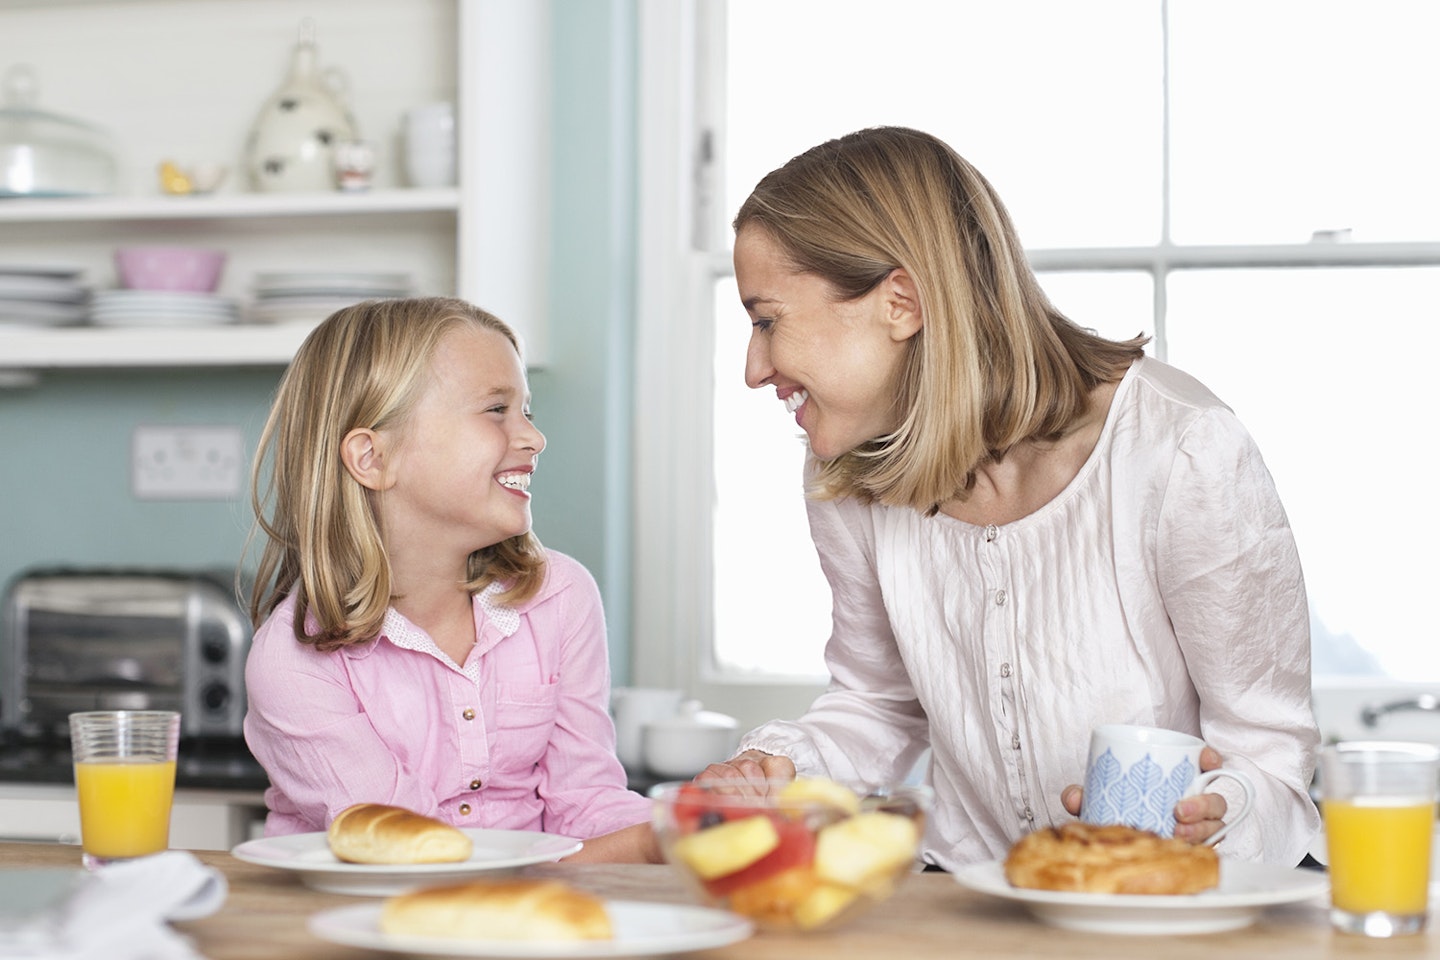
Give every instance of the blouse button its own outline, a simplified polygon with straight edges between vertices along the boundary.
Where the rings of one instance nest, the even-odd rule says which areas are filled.
[[[482,785],[482,781],[478,778],[472,780],[469,785],[470,790],[476,790],[480,789]]]
[[[1032,810],[1027,804],[1023,811],[1023,815],[1026,820],[1033,822],[1034,818]],[[465,809],[462,805],[462,813]]]
[[[1007,678],[1011,676],[1011,667],[1010,663],[1006,662],[1001,664],[1000,669],[1000,676],[1003,678]]]
[[[993,524],[989,524],[984,529],[984,537],[987,542],[992,542],[998,537],[998,528]]]
[[[470,721],[475,718],[475,712],[473,708],[466,708],[462,714],[463,719]]]
[[[1011,742],[1012,749],[1020,750],[1021,742],[1020,738],[1018,734],[1013,734]]]
[[[1005,590],[1001,589],[996,592],[995,597],[995,601],[998,606],[1004,606],[1007,600],[1007,594]]]
[[[469,815],[471,811],[471,806],[467,803],[463,803],[459,806],[458,810],[461,815]]]

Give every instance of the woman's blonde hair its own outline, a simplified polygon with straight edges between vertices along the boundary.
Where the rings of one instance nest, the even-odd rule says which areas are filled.
[[[785,251],[791,269],[823,278],[841,303],[864,296],[899,266],[917,284],[924,321],[920,332],[911,339],[894,400],[900,423],[894,432],[816,466],[811,493],[823,497],[849,496],[933,512],[945,501],[966,496],[980,464],[1001,458],[1020,441],[1059,439],[1085,414],[1089,392],[1101,383],[1118,380],[1143,351],[1145,336],[1118,343],[1076,326],[1051,305],[1036,280],[1004,206],[986,178],[945,143],[928,134],[898,126],[862,130],[812,148],[763,178],[740,208],[733,228],[760,227]]]
[[[382,429],[402,426],[422,393],[437,344],[452,329],[465,323],[501,333],[518,352],[519,344],[513,331],[495,316],[464,301],[445,297],[368,301],[334,312],[306,338],[282,379],[259,443],[253,471],[252,502],[256,518],[252,540],[262,531],[266,539],[251,594],[250,613],[257,626],[292,590],[296,595],[294,628],[297,639],[327,651],[376,637],[392,598],[391,572],[372,493],[350,476],[340,454],[345,436],[356,428]],[[534,596],[544,577],[544,553],[537,539],[529,532],[476,551],[468,559],[467,586],[473,593],[498,580],[509,584],[497,600],[515,604]]]

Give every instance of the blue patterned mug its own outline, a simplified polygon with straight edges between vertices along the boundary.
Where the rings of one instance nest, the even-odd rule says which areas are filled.
[[[1201,739],[1176,731],[1133,725],[1100,725],[1092,733],[1080,819],[1090,824],[1123,824],[1152,831],[1166,838],[1173,835],[1176,823],[1174,809],[1179,799],[1200,793],[1216,779],[1227,776],[1237,782],[1245,795],[1242,805],[1230,805],[1225,825],[1206,842],[1213,845],[1249,814],[1254,806],[1254,787],[1248,777],[1239,771],[1220,769],[1200,773],[1199,760],[1204,743]]]

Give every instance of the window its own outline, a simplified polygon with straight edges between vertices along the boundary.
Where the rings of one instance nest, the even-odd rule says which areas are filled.
[[[748,721],[795,713],[824,680],[821,652],[828,630],[828,597],[804,524],[797,431],[770,392],[746,390],[742,377],[746,321],[733,289],[727,221],[757,179],[809,145],[877,123],[917,126],[943,137],[996,183],[1051,299],[1074,319],[1114,337],[1153,333],[1152,352],[1204,380],[1255,434],[1291,516],[1310,588],[1316,674],[1440,680],[1440,648],[1426,642],[1425,588],[1440,572],[1431,550],[1406,545],[1440,531],[1428,484],[1425,411],[1440,278],[1440,148],[1429,130],[1440,70],[1430,51],[1440,30],[1440,8],[1424,0],[1023,0],[1007,3],[890,0],[882,6],[852,0],[642,2],[642,301],[641,406],[637,422],[642,526],[637,536],[636,669],[639,681],[682,685]]]

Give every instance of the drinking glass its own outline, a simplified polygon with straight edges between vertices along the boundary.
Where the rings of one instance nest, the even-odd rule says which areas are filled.
[[[1331,922],[1338,931],[1374,937],[1387,937],[1421,932],[1426,926],[1432,839],[1436,821],[1437,781],[1440,776],[1440,748],[1419,742],[1340,742],[1323,748],[1321,755],[1321,793],[1331,884]]]
[[[181,714],[171,711],[117,711],[74,712],[68,716],[81,824],[83,863],[89,869],[164,851],[168,845]]]

